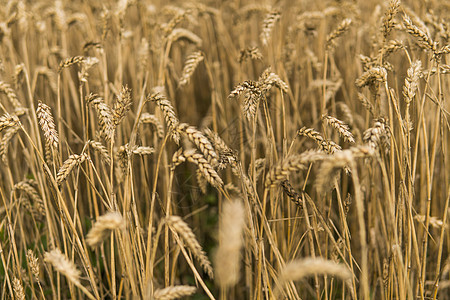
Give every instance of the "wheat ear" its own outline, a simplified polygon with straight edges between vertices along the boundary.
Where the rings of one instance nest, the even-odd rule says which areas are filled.
[[[102,243],[104,239],[108,237],[112,231],[117,230],[122,230],[126,228],[126,223],[122,216],[119,212],[109,212],[99,217],[89,232],[86,237],[86,243],[92,247],[95,247]]]
[[[181,286],[170,286],[166,288],[162,289],[156,289],[153,295],[154,299],[159,300],[170,300],[188,296],[194,294],[197,288],[193,286],[179,285]]]
[[[39,124],[44,134],[46,141],[53,149],[57,149],[58,145],[58,135],[50,107],[42,102],[43,101],[38,101],[38,106],[36,110],[36,115],[39,120]]]
[[[216,280],[222,288],[232,287],[239,281],[241,253],[241,251],[243,244],[243,236],[245,224],[245,214],[244,207],[241,201],[237,199],[224,203],[222,212],[219,218],[219,230],[218,234],[219,242],[219,246],[215,256],[215,270]]]
[[[79,165],[85,161],[88,157],[87,154],[77,155],[78,154],[74,154],[69,156],[69,157],[63,164],[59,170],[56,177],[56,180],[58,184],[62,183],[67,177],[71,172],[75,166]]]
[[[180,216],[169,216],[166,220],[167,224],[173,230],[182,238],[186,245],[194,255],[200,263],[203,269],[208,275],[211,278],[213,278],[213,271],[211,263],[197,240],[192,230],[187,223],[182,220]]]
[[[185,63],[182,73],[182,74],[179,80],[179,87],[185,86],[189,81],[192,75],[200,62],[204,60],[204,56],[202,52],[200,51],[196,51],[188,56]]]

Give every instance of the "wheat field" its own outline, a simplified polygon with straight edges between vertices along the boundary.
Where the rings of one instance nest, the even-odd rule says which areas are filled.
[[[321,1],[177,0],[73,0],[0,0],[0,299],[434,299],[450,299],[450,135],[450,78],[450,1],[349,0]]]

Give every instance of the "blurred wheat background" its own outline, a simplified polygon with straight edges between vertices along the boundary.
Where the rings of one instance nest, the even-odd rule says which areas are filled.
[[[450,299],[450,235],[449,231],[450,171],[449,104],[450,2],[434,0],[253,1],[249,0],[212,1],[108,0],[100,1],[0,0],[0,299]]]

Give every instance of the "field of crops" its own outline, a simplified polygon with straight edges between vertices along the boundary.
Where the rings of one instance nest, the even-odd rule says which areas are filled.
[[[450,133],[450,63],[450,1],[338,0],[333,1],[173,0],[73,0],[0,0],[0,299],[440,299],[450,299]]]

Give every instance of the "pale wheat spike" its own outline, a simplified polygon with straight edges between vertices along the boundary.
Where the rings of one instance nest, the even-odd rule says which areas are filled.
[[[46,140],[54,149],[58,149],[58,135],[50,107],[39,100],[38,102],[38,106],[36,110],[36,115],[39,120],[39,124],[44,134]]]
[[[9,115],[7,113],[1,116],[0,117],[0,132],[6,128],[15,126],[20,125],[20,122],[17,116],[13,115]]]
[[[434,228],[441,229],[443,226],[448,227],[447,225],[444,225],[443,221],[435,217],[430,216],[429,219],[429,224]],[[416,215],[414,218],[414,219],[423,224],[425,224],[426,220],[426,216],[424,215]]]
[[[277,87],[285,93],[287,93],[289,89],[287,83],[282,80],[278,75],[272,72],[270,67],[269,66],[262,74],[258,81],[260,87],[263,92],[263,93],[267,93],[272,87],[272,86],[276,86]]]
[[[297,135],[300,136],[305,136],[310,138],[314,140],[321,150],[329,154],[331,154],[337,151],[341,150],[341,147],[333,142],[333,141],[325,139],[321,136],[319,132],[316,131],[312,128],[303,127],[297,131]]]
[[[8,147],[10,142],[17,132],[19,131],[20,127],[21,126],[16,125],[12,127],[8,127],[4,133],[0,142],[0,156],[5,163],[7,159],[7,157]]]
[[[238,283],[240,275],[241,250],[244,242],[243,237],[245,225],[245,215],[244,206],[240,200],[236,199],[224,203],[222,212],[219,218],[219,233],[218,231],[219,246],[215,256],[215,270],[216,280],[222,288],[228,288],[233,286]]]
[[[9,84],[3,81],[0,81],[0,92],[5,94],[8,99],[13,106],[14,108],[18,108],[22,106],[16,95],[16,94]]]
[[[383,18],[382,27],[382,31],[384,38],[385,40],[392,29],[393,29],[395,24],[395,20],[394,19],[398,11],[400,5],[400,1],[398,0],[391,0],[389,4],[389,7],[385,14]]]
[[[266,176],[265,184],[266,188],[277,185],[277,184],[286,179],[291,172],[305,169],[307,166],[307,164],[320,160],[324,158],[324,154],[316,151],[309,150],[301,154],[293,155],[286,158],[281,161],[270,170]]]
[[[113,113],[111,109],[104,101],[99,95],[91,93],[90,95],[86,97],[86,103],[91,104],[96,108],[98,116],[98,121],[100,128],[100,132],[107,140],[111,139],[114,131],[113,118]]]
[[[281,271],[281,278],[284,282],[289,281],[296,281],[308,276],[319,274],[328,275],[332,276],[337,277],[345,281],[351,279],[352,275],[351,271],[343,264],[338,264],[332,261],[321,258],[306,258],[292,261],[286,264],[286,265]]]
[[[405,121],[406,129],[410,131],[412,128],[410,113],[409,111],[411,103],[413,100],[417,90],[419,82],[421,70],[421,61],[419,60],[413,62],[407,72],[407,76],[405,79],[405,84],[403,88],[403,95],[406,103],[405,114]]]
[[[166,219],[167,225],[173,229],[182,239],[186,245],[194,255],[197,259],[205,272],[207,273],[210,278],[213,278],[213,271],[211,263],[197,240],[192,230],[187,223],[182,220],[180,216],[170,216]]]
[[[79,281],[81,273],[72,262],[69,261],[61,252],[58,248],[50,251],[44,254],[44,261],[52,265],[55,270],[60,273],[64,275],[69,280],[76,285],[80,285],[80,281]]]
[[[178,145],[180,141],[180,134],[174,128],[180,123],[176,115],[173,107],[171,103],[167,98],[165,94],[164,87],[160,86],[153,89],[152,94],[147,98],[151,101],[155,101],[158,106],[163,113],[167,126],[171,134],[173,141]]]
[[[338,175],[338,171],[341,169],[346,168],[354,162],[355,158],[368,157],[372,156],[374,152],[373,148],[365,146],[356,146],[345,150],[337,152],[332,155],[326,157],[323,161],[321,165],[317,176],[316,183],[317,189],[320,195],[325,192],[330,188],[333,187],[334,180]]]
[[[72,65],[81,63],[84,61],[84,57],[82,56],[75,56],[66,59],[62,61],[61,62],[58,69],[58,73],[59,73],[65,68],[72,66]]]
[[[142,146],[140,146],[135,148],[131,151],[133,154],[142,155],[150,155],[154,153],[155,151],[156,150],[152,147]]]
[[[162,24],[161,27],[165,37],[167,37],[174,29],[177,25],[178,24],[185,19],[187,15],[187,11],[185,10],[179,10],[181,11],[175,13],[177,14],[166,24]]]
[[[89,146],[90,146],[95,150],[99,152],[101,156],[101,158],[106,164],[110,165],[111,161],[111,159],[107,148],[101,143],[97,141],[89,140],[91,141],[88,141]]]
[[[153,124],[156,128],[157,137],[161,139],[164,138],[164,128],[162,124],[158,118],[155,115],[147,113],[142,113],[141,115],[140,122],[144,124]]]
[[[188,161],[197,165],[199,169],[210,184],[215,187],[220,187],[224,184],[222,180],[215,170],[202,154],[197,152],[194,148],[183,152],[182,156]],[[177,158],[182,161],[183,158]]]
[[[265,16],[263,23],[260,37],[261,41],[264,46],[268,45],[269,41],[271,40],[272,32],[276,22],[280,19],[280,12],[276,9],[275,9],[271,11]]]
[[[28,196],[35,204],[37,209],[37,213],[42,216],[45,214],[45,208],[44,203],[38,191],[27,181],[22,181],[18,183],[16,183],[13,187],[13,191],[17,191],[17,190],[25,192]]]
[[[62,183],[67,177],[71,172],[75,166],[79,165],[85,161],[88,157],[87,154],[77,155],[78,154],[74,154],[69,156],[69,157],[63,164],[59,170],[57,174],[56,180],[58,184]]]
[[[418,82],[420,77],[421,69],[421,61],[419,60],[413,62],[407,72],[407,76],[405,79],[405,84],[403,88],[403,95],[405,98],[406,103],[410,103],[413,99],[415,95],[416,91],[418,87]]]
[[[382,82],[380,83],[386,82],[387,78],[387,72],[385,68],[383,67],[374,67],[363,73],[360,77],[356,79],[355,83],[357,87],[361,88],[367,85],[372,84],[375,82]]]
[[[352,143],[356,143],[352,134],[349,130],[349,126],[342,121],[334,117],[330,116],[325,116],[325,120],[327,124],[334,128],[338,131],[340,136],[346,141]]]
[[[26,300],[24,290],[21,282],[18,278],[14,277],[13,280],[13,285],[14,295],[16,300]]]
[[[185,123],[179,123],[175,130],[181,134],[185,135],[191,142],[197,146],[197,147],[208,161],[213,167],[217,165],[218,161],[218,156],[214,148],[211,143],[203,134],[203,133],[196,128]]]
[[[180,28],[175,28],[167,38],[172,43],[180,39],[185,39],[193,43],[199,47],[202,45],[202,39],[198,36],[192,32],[186,29]]]
[[[346,18],[340,23],[336,29],[327,36],[326,41],[326,48],[329,52],[331,50],[335,47],[335,40],[341,36],[346,32],[348,31],[352,22],[352,20],[348,18]]]
[[[390,143],[390,130],[386,120],[383,117],[378,119],[374,120],[374,125],[363,133],[363,141],[373,148],[377,148],[381,145],[384,145],[388,150]]]
[[[396,40],[391,40],[381,48],[378,53],[378,57],[382,56],[383,59],[387,58],[390,55],[396,51],[397,51],[404,48],[402,41]]]
[[[131,108],[132,103],[131,92],[128,86],[123,86],[118,96],[113,108],[112,121],[114,125],[114,127],[117,127],[123,119],[124,118],[126,114]]]
[[[36,282],[39,282],[40,280],[39,276],[40,274],[39,260],[38,259],[35,255],[34,252],[30,249],[28,249],[26,256],[27,257],[27,261]]]
[[[196,51],[188,56],[185,63],[182,73],[182,74],[179,80],[179,87],[185,86],[189,81],[192,75],[200,62],[204,60],[204,56],[202,52],[200,51]]]
[[[193,286],[182,285],[178,286],[170,286],[166,288],[162,289],[156,289],[153,295],[154,299],[159,300],[168,300],[177,299],[183,297],[189,296],[195,293],[197,288]]]
[[[428,34],[412,23],[412,22],[409,16],[405,15],[403,18],[403,23],[407,32],[418,39],[418,44],[422,49],[426,50],[430,50],[434,53],[438,52],[437,51],[437,45],[428,35]]]
[[[99,217],[89,232],[86,237],[86,243],[92,247],[95,247],[102,243],[110,234],[112,231],[119,230],[124,230],[126,227],[126,223],[122,215],[118,212],[109,212]]]
[[[243,111],[246,116],[249,121],[256,116],[257,109],[259,105],[260,101],[263,97],[263,93],[260,87],[258,82],[250,81],[252,80],[248,80],[243,82],[243,83],[239,85],[230,93],[229,98],[241,96],[239,95],[243,94],[244,96]]]

